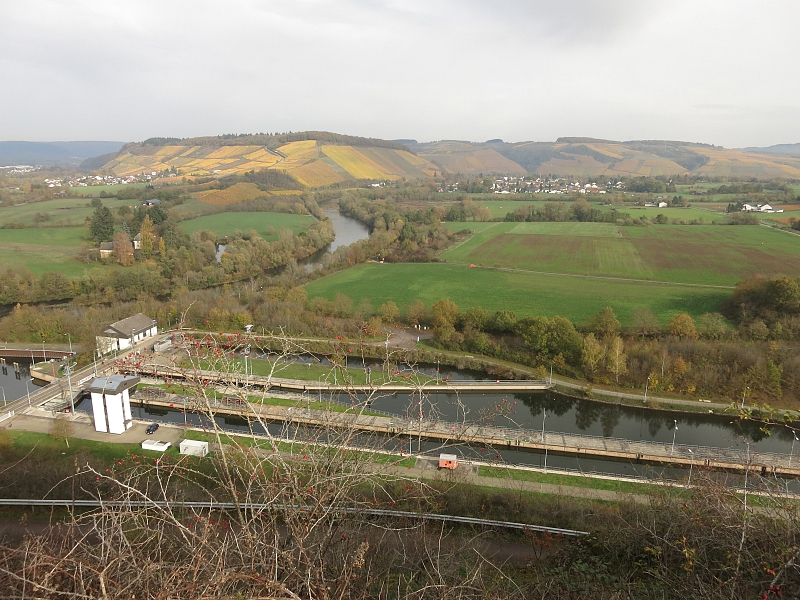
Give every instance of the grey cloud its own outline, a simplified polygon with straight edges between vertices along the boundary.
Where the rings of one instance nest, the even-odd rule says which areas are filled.
[[[28,0],[0,3],[0,110],[16,117],[0,121],[0,139],[112,138],[139,139],[153,135],[196,135],[235,131],[325,129],[382,137],[548,139],[569,134],[616,138],[682,137],[729,145],[755,145],[800,140],[800,123],[796,118],[800,85],[793,59],[800,51],[800,41],[793,31],[800,9],[796,3],[777,0],[766,4],[731,0],[666,0],[658,3],[627,0],[227,0],[171,0],[81,1]]]

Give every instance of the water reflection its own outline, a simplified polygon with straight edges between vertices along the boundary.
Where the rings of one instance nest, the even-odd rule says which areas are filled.
[[[4,367],[6,368],[0,368],[0,411],[3,405],[23,397],[38,390],[39,386],[33,382],[30,377],[30,362],[24,362],[20,359],[8,359],[8,363]],[[19,373],[15,372],[13,362],[19,363]]]

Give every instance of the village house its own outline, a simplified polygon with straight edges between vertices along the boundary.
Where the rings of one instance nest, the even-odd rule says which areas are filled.
[[[742,208],[742,211],[749,212],[777,213],[784,213],[783,209],[774,209],[771,205],[767,204],[753,204],[745,203]]]
[[[99,248],[99,253],[101,258],[105,258],[109,257],[113,254],[114,248],[114,243],[109,241],[110,242],[101,242]]]

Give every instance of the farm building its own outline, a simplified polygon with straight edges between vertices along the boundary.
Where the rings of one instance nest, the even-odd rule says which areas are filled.
[[[105,258],[109,257],[113,254],[114,246],[113,242],[101,242],[99,248],[99,253],[101,258]]]
[[[116,350],[124,350],[132,347],[138,341],[157,334],[157,323],[152,319],[141,313],[111,324],[105,328],[96,338],[97,350],[103,355]]]
[[[113,375],[94,379],[88,388],[91,395],[94,421],[96,431],[106,433],[121,434],[132,426],[132,421],[129,390],[140,382],[140,378],[123,375]]]
[[[180,448],[180,454],[184,455],[199,456],[207,456],[209,444],[207,442],[185,439],[180,442],[179,450]]]
[[[742,211],[749,212],[779,213],[785,212],[782,209],[774,209],[771,205],[767,204],[751,204],[745,203],[742,208]]]

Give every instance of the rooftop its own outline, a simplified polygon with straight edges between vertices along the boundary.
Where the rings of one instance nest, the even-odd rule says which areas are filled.
[[[112,334],[117,333],[129,337],[146,330],[156,325],[156,321],[139,312],[138,314],[128,317],[117,322],[113,323],[103,330],[103,334]]]
[[[134,376],[129,376],[116,374],[111,376],[97,378],[93,380],[87,390],[96,393],[107,393],[115,395],[138,384],[141,378]]]

